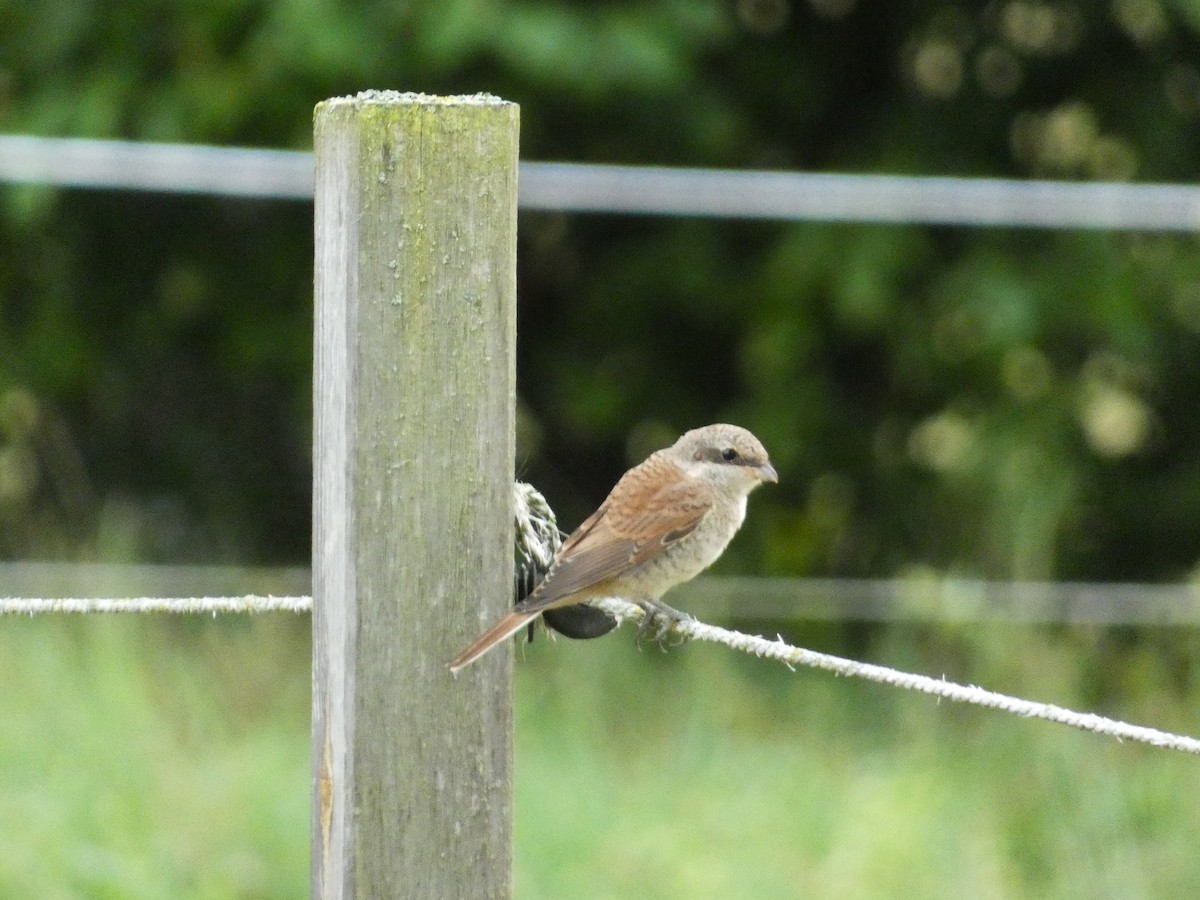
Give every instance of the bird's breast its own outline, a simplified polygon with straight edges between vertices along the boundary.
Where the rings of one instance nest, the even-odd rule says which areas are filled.
[[[622,586],[630,598],[634,595],[655,600],[672,588],[694,577],[713,563],[722,553],[744,520],[746,509],[746,498],[742,496],[739,501],[723,505],[719,504],[710,509],[692,532],[669,547],[661,555],[621,577]]]

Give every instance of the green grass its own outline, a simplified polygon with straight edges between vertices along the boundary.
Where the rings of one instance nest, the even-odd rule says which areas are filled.
[[[518,682],[516,895],[520,898],[941,897],[1060,898],[1200,896],[1200,760],[824,675],[782,667],[707,646],[637,651],[628,630],[604,641],[539,643],[525,651]],[[308,620],[274,614],[256,619],[14,618],[0,619],[0,896],[48,898],[294,898],[308,895]],[[958,630],[894,628],[863,643],[865,655],[882,662],[1186,732],[1200,732],[1194,669],[1200,641],[1192,631],[1124,633],[977,626]],[[830,632],[815,628],[793,634],[809,647],[834,641]]]
[[[732,656],[721,648],[695,646],[666,658],[613,641],[584,646],[540,653],[521,682],[518,740],[518,896],[657,897],[1124,897],[1200,896],[1200,868],[1193,850],[1200,840],[1196,785],[1200,761],[990,712],[936,704],[927,698]],[[1023,675],[1019,684],[991,685],[1060,701],[1080,702],[1070,657],[1079,655],[1078,642],[1035,640],[1035,632],[1015,629],[988,642],[995,669]],[[1144,702],[1112,710],[1146,720],[1196,729],[1199,717],[1157,691]],[[934,656],[912,632],[896,634],[877,649],[886,661],[912,663]]]
[[[291,898],[307,896],[308,743],[306,732],[310,687],[307,663],[307,619],[273,616],[253,621],[98,617],[0,620],[0,801],[4,838],[0,848],[0,896],[36,898]]]

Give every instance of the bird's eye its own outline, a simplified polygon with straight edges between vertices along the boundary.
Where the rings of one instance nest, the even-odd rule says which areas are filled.
[[[731,447],[727,447],[721,451],[722,458],[727,462],[731,462],[737,459],[739,455],[735,449]]]

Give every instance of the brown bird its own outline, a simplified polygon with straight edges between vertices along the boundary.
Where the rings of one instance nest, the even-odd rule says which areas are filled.
[[[618,597],[639,604],[647,613],[647,620],[676,620],[684,615],[659,601],[664,593],[700,573],[720,556],[744,520],[748,494],[761,483],[779,480],[760,441],[747,430],[734,425],[714,424],[686,432],[670,447],[657,451],[622,477],[601,506],[562,543],[546,575],[533,593],[450,662],[450,672],[458,672],[547,610],[604,597]]]

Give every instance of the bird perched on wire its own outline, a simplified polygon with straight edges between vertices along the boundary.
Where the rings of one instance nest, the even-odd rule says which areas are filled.
[[[728,424],[714,424],[686,432],[672,446],[656,452],[624,475],[601,505],[559,547],[546,575],[534,591],[450,662],[451,672],[458,672],[545,612],[603,597],[616,596],[639,604],[647,612],[646,625],[657,621],[660,635],[669,628],[670,622],[685,616],[659,600],[668,590],[694,577],[719,557],[744,520],[748,494],[760,484],[779,480],[762,443],[746,429]]]

